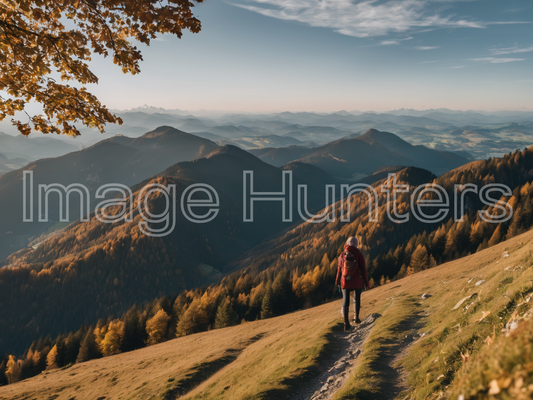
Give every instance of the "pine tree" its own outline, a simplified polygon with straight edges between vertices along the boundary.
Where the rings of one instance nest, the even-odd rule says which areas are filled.
[[[432,251],[436,256],[437,258],[441,257],[444,252],[446,245],[446,231],[443,225],[435,232],[435,234],[432,241]]]
[[[168,325],[170,318],[164,309],[160,309],[152,318],[147,321],[146,326],[146,330],[148,337],[147,344],[152,345],[160,343],[166,340],[167,336],[167,331]]]
[[[77,356],[79,353],[79,351],[86,327],[82,326],[76,333],[70,333],[64,342],[65,350],[65,356],[63,362],[64,365],[73,364],[76,362]]]
[[[83,340],[81,344],[80,349],[75,363],[81,363],[93,359],[101,357],[101,353],[97,345],[94,333],[94,328],[93,330],[91,326],[87,331]]]
[[[0,386],[2,386],[8,384],[8,382],[7,378],[5,374],[6,370],[6,366],[7,360],[5,359],[0,362]]]
[[[277,315],[281,315],[293,310],[293,298],[292,286],[287,269],[278,273],[272,285],[272,290],[275,295],[273,296],[272,301],[272,306],[273,312]],[[324,258],[327,259],[327,255],[325,253]]]
[[[145,346],[145,339],[146,333],[144,327],[145,323],[141,322],[139,310],[135,306],[130,309],[122,319],[124,322],[124,335],[122,343],[122,347],[121,351],[126,352],[141,348]]]
[[[108,324],[106,320],[104,319],[99,319],[96,326],[94,330],[95,339],[97,346],[98,344],[99,349],[101,348],[101,344],[104,339],[108,329]]]
[[[271,295],[272,291],[267,291],[267,292],[263,298],[261,306],[261,319],[267,319],[273,317],[274,315],[272,308]]]
[[[235,325],[237,321],[237,316],[234,311],[229,299],[226,299],[220,303],[217,310],[214,327],[216,329],[224,328],[225,327]]]

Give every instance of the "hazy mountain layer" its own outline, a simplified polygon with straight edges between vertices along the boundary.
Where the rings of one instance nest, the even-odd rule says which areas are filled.
[[[423,146],[413,146],[394,134],[370,129],[363,135],[353,138],[341,139],[313,149],[295,146],[275,149],[271,148],[265,149],[249,150],[266,162],[276,165],[281,165],[294,160],[298,160],[315,165],[335,176],[347,179],[354,178],[359,179],[374,172],[380,167],[397,165],[414,166],[427,169],[439,175],[470,161],[458,153],[433,150]]]
[[[56,195],[51,196],[48,223],[41,223],[37,221],[39,217],[38,202],[38,185],[57,183],[66,186],[73,184],[83,184],[89,189],[91,204],[96,205],[95,196],[97,188],[109,183],[115,183],[131,186],[160,172],[179,161],[190,160],[204,156],[217,147],[216,143],[167,127],[161,127],[138,138],[119,136],[101,142],[91,147],[55,158],[49,158],[36,161],[19,170],[8,173],[0,178],[0,260],[28,244],[28,239],[54,227],[59,221],[59,204]],[[23,222],[23,171],[32,171],[34,183],[34,223]],[[70,222],[80,218],[79,195],[73,195],[70,204]]]

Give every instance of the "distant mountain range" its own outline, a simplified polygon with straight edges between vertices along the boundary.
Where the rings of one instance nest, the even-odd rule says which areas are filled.
[[[490,113],[479,111],[455,111],[443,109],[421,111],[405,109],[379,113],[371,112],[341,111],[333,113],[285,112],[265,114],[211,112],[203,110],[194,113],[181,110],[169,110],[147,106],[125,111],[117,111],[124,121],[123,125],[107,125],[107,132],[103,135],[87,128],[81,127],[82,136],[75,139],[60,137],[61,141],[74,148],[61,151],[62,146],[56,146],[55,153],[47,153],[36,157],[22,156],[29,161],[50,156],[57,156],[89,146],[118,134],[137,137],[160,126],[165,125],[209,139],[220,145],[232,144],[247,150],[257,148],[290,146],[317,147],[345,137],[359,136],[370,129],[393,133],[414,145],[423,145],[438,150],[469,153],[477,159],[501,156],[506,153],[527,147],[533,134],[533,112],[502,112]],[[0,130],[17,135],[16,131],[8,121],[1,121]],[[6,154],[0,139],[0,151],[11,159],[22,155]],[[30,139],[43,139],[39,133],[31,134]]]
[[[168,127],[161,127],[136,139],[122,136],[117,136],[80,151],[69,153],[60,157],[44,159],[32,162],[22,169],[7,173],[0,178],[0,261],[16,250],[26,247],[30,238],[41,234],[56,224],[59,220],[58,201],[51,201],[50,206],[49,223],[23,223],[22,218],[23,203],[22,198],[23,194],[22,187],[23,170],[32,170],[35,184],[45,184],[58,183],[66,186],[73,183],[79,183],[85,185],[91,193],[91,203],[95,202],[94,196],[96,188],[108,183],[117,183],[130,186],[142,181],[162,171],[177,162],[190,160],[207,155],[218,146],[214,142]],[[70,205],[71,222],[81,217],[78,196],[72,196]],[[34,203],[35,221],[38,216],[37,199]]]
[[[458,112],[447,110],[430,110],[426,111],[406,110],[398,110],[386,113],[352,113],[344,111],[333,113],[285,112],[269,114],[205,113],[194,115],[179,112],[159,110],[151,112],[140,111],[120,113],[126,124],[120,127],[109,126],[109,134],[123,133],[129,136],[136,136],[164,124],[213,140],[219,145],[233,144],[245,149],[272,147],[286,147],[288,143],[274,138],[285,137],[295,139],[301,142],[291,144],[307,147],[314,147],[347,137],[359,136],[370,129],[393,133],[414,145],[422,145],[439,150],[469,153],[477,159],[501,155],[517,149],[527,147],[533,134],[533,112],[502,113]]]
[[[71,145],[62,140],[42,136],[30,137],[26,137],[22,135],[13,136],[0,132],[0,175],[10,171],[18,169],[32,161],[44,158],[55,157],[78,150],[78,146]]]
[[[10,159],[5,155],[1,153],[0,154],[0,176],[9,171],[21,168],[29,162],[26,159],[19,157],[14,158]]]
[[[317,166],[335,176],[347,179],[352,179],[365,176],[373,173],[380,167],[393,165],[414,166],[429,170],[439,175],[470,161],[474,158],[466,153],[461,154],[430,149],[424,146],[413,146],[396,135],[386,132],[381,132],[371,128],[365,134],[352,138],[346,138],[312,149],[296,146],[275,149],[267,148],[249,151],[266,162],[276,165],[282,165],[291,161],[297,160]]]
[[[84,149],[54,158],[47,158],[30,163],[25,169],[33,171],[34,181],[40,184],[58,183],[66,186],[72,183],[81,183],[87,186],[93,196],[97,187],[107,183],[118,183],[131,186],[155,175],[176,163],[205,157],[219,146],[211,140],[187,133],[168,126],[162,126],[137,138],[117,135]],[[466,153],[458,153],[429,149],[424,146],[413,146],[396,135],[371,129],[361,136],[357,134],[316,147],[301,146],[271,147],[257,149],[250,152],[269,164],[279,168],[295,161],[312,165],[337,178],[354,181],[364,179],[384,166],[414,166],[427,169],[438,175],[468,162],[473,157]],[[52,232],[65,225],[59,224],[58,203],[52,200],[48,223],[22,223],[22,192],[21,188],[22,170],[3,174],[0,181],[0,260],[28,245],[29,241],[46,232]],[[29,139],[21,136],[15,137],[1,134],[0,141],[5,145],[1,149],[12,150],[19,145],[21,151],[28,151],[30,156],[37,156],[41,152],[61,153],[70,149],[70,145],[58,140],[38,137]],[[241,142],[246,141],[251,145],[263,145],[274,142],[278,145],[300,142],[290,136],[270,135],[236,139]],[[5,155],[0,158],[0,170],[20,168],[27,162],[21,159],[10,159]],[[309,126],[301,131],[337,136],[342,132],[332,128]],[[72,196],[70,221],[80,218],[79,200],[77,196]],[[273,122],[277,126],[291,132],[296,126]],[[33,215],[38,216],[37,204]],[[208,133],[218,139],[223,137]],[[220,139],[219,143],[229,139]],[[52,140],[51,146],[47,141]]]

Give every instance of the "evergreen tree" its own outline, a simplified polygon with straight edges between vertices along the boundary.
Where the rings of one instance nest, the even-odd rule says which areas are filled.
[[[446,245],[446,231],[443,225],[435,232],[435,234],[432,241],[432,251],[435,255],[438,260],[441,257],[444,252]]]
[[[139,311],[136,306],[135,306],[130,309],[122,319],[124,322],[124,335],[122,343],[122,347],[121,351],[126,352],[141,348],[145,346],[145,330],[140,318]]]
[[[237,316],[234,311],[229,299],[226,299],[220,303],[217,310],[214,327],[216,329],[224,328],[225,327],[235,325],[237,321]]]
[[[2,386],[8,384],[8,382],[7,378],[5,374],[6,370],[7,359],[3,359],[0,363],[0,386]]]
[[[89,327],[82,341],[76,361],[76,363],[81,363],[93,359],[101,357],[101,353],[96,343],[93,327]]]
[[[173,304],[167,296],[163,296],[163,297],[159,299],[158,303],[158,307],[164,310],[167,315],[170,316],[172,312]]]
[[[83,327],[75,333],[70,333],[64,342],[65,348],[65,357],[63,361],[63,365],[73,364],[75,363],[80,350],[81,342],[83,338],[86,327]]]
[[[292,285],[290,280],[288,270],[283,270],[278,273],[273,283],[272,288],[274,295],[271,300],[272,300],[272,310],[275,315],[281,315],[286,313],[292,311],[293,307],[293,298]],[[327,259],[327,255],[323,256]]]
[[[272,293],[269,289],[263,298],[261,308],[261,319],[267,319],[273,317],[274,315],[272,308],[272,306],[271,297]]]

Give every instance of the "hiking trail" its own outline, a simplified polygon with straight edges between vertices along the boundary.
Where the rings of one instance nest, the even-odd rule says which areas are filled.
[[[296,400],[327,400],[332,399],[338,390],[346,383],[353,371],[357,367],[359,358],[362,353],[365,343],[376,321],[381,315],[373,312],[365,318],[362,323],[355,326],[353,331],[349,333],[341,332],[334,332],[327,338],[333,349],[321,361],[319,367],[321,371],[318,377],[307,383],[307,387],[302,385],[289,397]],[[383,381],[387,382],[387,390],[380,398],[384,400],[405,399],[407,394],[403,395],[409,388],[407,381],[407,375],[403,368],[397,365],[402,360],[411,344],[423,337],[417,332],[421,327],[420,322],[424,315],[418,313],[403,321],[400,325],[402,335],[389,343],[383,356],[377,360],[377,368],[382,374]]]
[[[369,315],[359,324],[355,326],[353,331],[349,333],[343,332],[332,332],[328,338],[333,347],[326,357],[322,361],[319,367],[322,372],[318,378],[314,379],[305,386],[298,389],[296,393],[291,394],[291,399],[300,400],[324,400],[332,398],[335,393],[342,387],[349,377],[356,364],[356,360],[362,352],[364,344],[376,321],[382,315],[375,313]]]

